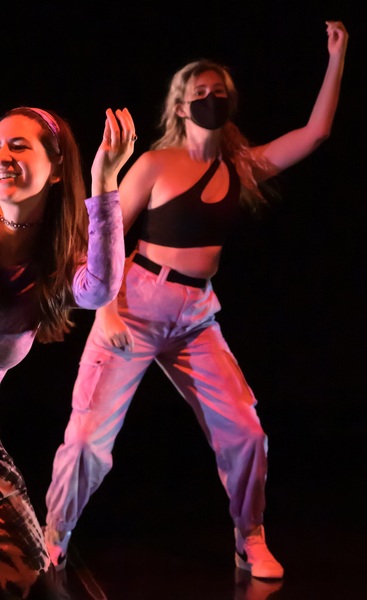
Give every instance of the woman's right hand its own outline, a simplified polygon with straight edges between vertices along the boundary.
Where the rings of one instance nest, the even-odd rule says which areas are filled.
[[[104,330],[105,336],[112,346],[124,351],[125,350],[133,351],[134,347],[134,338],[129,328],[117,313],[105,312],[103,315],[102,322]]]
[[[93,162],[91,171],[92,177],[92,195],[94,196],[116,190],[118,186],[117,178],[121,169],[133,153],[134,149],[134,144],[137,138],[133,120],[127,108],[115,110],[115,114],[110,108],[106,110],[106,118],[104,131],[102,141],[98,149]]]
[[[333,56],[334,55],[344,57],[346,51],[348,40],[348,33],[345,27],[342,22],[338,21],[326,21],[327,28],[328,44],[328,50],[330,55]]]

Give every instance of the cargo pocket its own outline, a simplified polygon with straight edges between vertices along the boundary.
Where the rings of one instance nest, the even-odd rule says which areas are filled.
[[[81,411],[86,411],[91,409],[100,403],[100,394],[106,395],[106,389],[108,385],[108,377],[105,371],[112,366],[114,355],[106,350],[101,349],[99,350],[85,350],[80,363],[78,374],[75,384],[73,393],[72,404],[73,409]]]

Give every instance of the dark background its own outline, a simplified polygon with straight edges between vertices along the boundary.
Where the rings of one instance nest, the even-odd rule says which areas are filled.
[[[33,3],[3,7],[1,31],[2,66],[0,112],[21,104],[53,109],[70,122],[81,147],[87,183],[92,160],[102,135],[105,109],[127,106],[133,116],[139,138],[130,165],[158,135],[157,124],[170,77],[187,62],[204,56],[229,65],[240,94],[240,108],[236,122],[253,143],[262,143],[306,123],[325,72],[328,57],[325,19],[343,20],[350,36],[341,96],[331,138],[311,156],[282,174],[275,183],[282,196],[255,218],[242,212],[223,252],[221,269],[212,282],[223,307],[218,317],[225,336],[258,399],[258,412],[270,440],[267,521],[272,531],[323,526],[347,561],[355,561],[345,537],[349,531],[365,532],[366,368],[366,265],[365,130],[366,99],[365,22],[362,1],[287,1],[165,2],[113,2],[108,0],[87,5],[72,2]],[[226,497],[217,479],[213,457],[190,410],[154,365],[141,385],[115,447],[115,467],[86,509],[80,524],[80,531],[93,527],[94,534],[107,530],[123,539],[163,537],[169,545],[178,533],[185,540],[180,524],[191,520],[198,531],[222,527],[229,546],[232,542]],[[23,363],[7,374],[1,388],[0,433],[3,443],[22,470],[41,521],[44,515],[44,496],[50,478],[53,455],[61,440],[70,410],[70,398],[80,356],[94,313],[78,310],[75,315],[77,326],[63,344],[35,345]],[[286,545],[280,534],[276,542],[281,553]],[[134,244],[134,230],[127,238],[128,250]]]

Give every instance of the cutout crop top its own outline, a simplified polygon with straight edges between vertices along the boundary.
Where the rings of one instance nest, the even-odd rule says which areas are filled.
[[[224,160],[229,172],[229,187],[226,195],[222,200],[212,203],[203,202],[201,198],[203,191],[217,170],[221,162],[217,157],[199,180],[191,188],[162,205],[152,209],[145,209],[142,215],[142,224],[139,239],[150,243],[177,248],[189,248],[209,246],[222,246],[229,229],[235,218],[240,196],[240,180],[233,163],[229,160]]]

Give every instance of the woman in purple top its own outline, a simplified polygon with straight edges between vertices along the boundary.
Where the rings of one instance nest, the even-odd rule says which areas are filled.
[[[62,340],[72,325],[70,314],[73,307],[96,309],[111,301],[117,295],[123,276],[124,250],[123,226],[117,186],[117,175],[132,153],[136,137],[132,118],[127,110],[107,110],[103,138],[92,164],[92,197],[85,201],[85,190],[78,147],[69,125],[55,113],[36,108],[20,107],[9,111],[0,120],[0,382],[8,370],[20,362],[26,355],[35,339],[45,343]],[[0,594],[10,593],[13,597],[26,598],[39,573],[47,570],[50,563],[40,527],[28,498],[24,480],[0,442]]]

